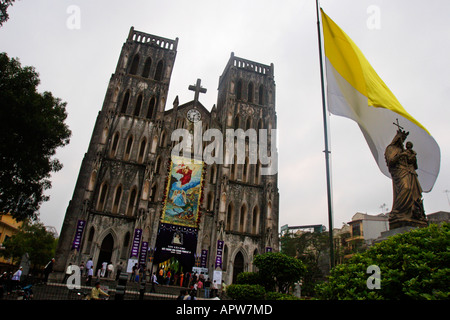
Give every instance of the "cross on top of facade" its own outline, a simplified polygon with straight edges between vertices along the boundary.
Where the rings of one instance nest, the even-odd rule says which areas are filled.
[[[194,101],[195,104],[197,104],[199,97],[199,93],[206,93],[207,91],[207,89],[201,87],[201,79],[197,79],[196,85],[189,85],[188,89],[195,92]]]

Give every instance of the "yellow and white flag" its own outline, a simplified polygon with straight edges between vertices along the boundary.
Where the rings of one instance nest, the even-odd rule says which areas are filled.
[[[321,9],[325,52],[327,91],[327,102],[329,111],[336,115],[347,117],[357,122],[381,171],[387,176],[391,177],[385,161],[384,154],[386,148],[395,136],[397,129],[393,124],[397,119],[405,131],[409,131],[408,140],[414,143],[414,149],[417,153],[418,168],[417,172],[420,184],[424,192],[431,191],[440,170],[440,151],[439,146],[427,130],[404,109],[393,94],[381,79],[354,43]]]

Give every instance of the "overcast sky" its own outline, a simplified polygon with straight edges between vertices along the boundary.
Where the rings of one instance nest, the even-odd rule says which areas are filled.
[[[208,91],[200,96],[200,101],[210,110],[217,99],[218,80],[232,52],[237,56],[265,64],[274,63],[278,125],[280,214],[279,225],[328,224],[321,93],[315,0],[275,0],[179,1],[173,0],[107,1],[18,0],[9,10],[10,18],[0,29],[0,50],[20,59],[22,65],[35,66],[41,80],[40,91],[49,91],[67,103],[67,123],[72,131],[71,143],[56,153],[65,168],[52,176],[53,188],[46,193],[52,198],[40,208],[40,217],[43,222],[60,230],[68,204],[72,196],[82,159],[87,150],[94,124],[103,102],[108,84],[131,26],[140,31],[179,40],[166,109],[170,109],[177,94],[181,104],[192,100],[194,93],[186,88],[200,78]],[[441,148],[441,165],[440,174],[432,191],[424,195],[425,212],[450,211],[449,193],[443,192],[450,189],[450,137],[449,132],[450,102],[450,2],[446,0],[417,1],[405,0],[388,1],[370,0],[322,0],[321,5],[325,12],[350,36],[406,110],[429,130]],[[334,227],[340,227],[357,212],[377,214],[392,207],[392,181],[381,173],[356,123],[346,118],[330,116],[332,162]]]

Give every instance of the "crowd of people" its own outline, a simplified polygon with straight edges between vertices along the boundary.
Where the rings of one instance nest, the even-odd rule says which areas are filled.
[[[152,274],[147,270],[145,266],[140,266],[136,263],[132,268],[127,281],[138,283],[147,282],[151,284],[151,288],[150,292],[156,292],[156,287],[161,285],[182,287],[179,298],[181,297],[186,300],[193,299],[197,297],[211,298],[223,296],[226,286],[224,282],[216,284],[216,280],[211,281],[207,275],[191,272],[173,271],[169,268],[160,268]],[[122,273],[127,271],[121,262],[115,266],[110,262],[103,262],[96,271],[91,257],[86,263],[82,262],[76,266],[71,263],[67,266],[62,283],[66,283],[70,277],[79,269],[80,275],[87,286],[92,286],[93,278],[95,282],[93,289],[98,288],[100,279],[117,281]],[[0,279],[1,295],[5,292],[9,294],[14,287],[20,284],[22,273],[22,266],[15,272],[3,273]],[[55,259],[51,259],[44,269],[44,282],[47,283],[49,276],[53,271]],[[99,294],[104,294],[97,290]]]

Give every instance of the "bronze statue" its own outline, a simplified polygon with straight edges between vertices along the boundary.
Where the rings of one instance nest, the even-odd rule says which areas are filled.
[[[405,149],[403,144],[409,133],[404,131],[399,125],[394,123],[398,128],[397,133],[392,141],[387,147],[385,151],[385,157],[388,168],[392,178],[393,186],[393,201],[392,210],[389,214],[389,229],[393,229],[405,226],[422,227],[427,225],[427,220],[424,211],[422,196],[422,189],[420,185],[416,171],[418,167],[417,164],[417,155],[413,148],[412,142],[408,141]]]

